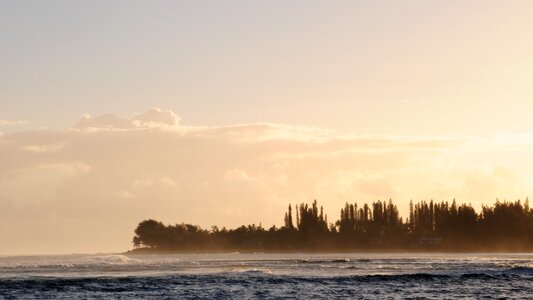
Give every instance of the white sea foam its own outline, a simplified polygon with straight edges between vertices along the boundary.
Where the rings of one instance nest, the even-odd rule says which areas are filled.
[[[74,299],[127,297],[150,298],[319,298],[327,298],[328,294],[341,298],[376,298],[376,294],[381,298],[482,298],[501,293],[502,288],[509,292],[505,296],[519,298],[529,298],[533,289],[533,254],[484,255],[441,254],[225,254],[131,255],[114,254],[50,256],[0,257],[0,298],[65,298]]]

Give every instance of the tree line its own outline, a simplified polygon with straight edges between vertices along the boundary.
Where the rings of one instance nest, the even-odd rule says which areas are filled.
[[[469,204],[457,204],[455,200],[451,203],[447,202],[421,201],[417,203],[409,202],[409,216],[404,220],[400,215],[397,207],[391,200],[374,202],[370,205],[346,204],[340,211],[340,219],[330,223],[322,207],[315,200],[312,204],[301,203],[293,208],[290,204],[284,216],[284,225],[280,227],[273,226],[267,229],[260,224],[244,225],[234,229],[219,228],[215,226],[208,230],[195,225],[185,224],[166,225],[156,220],[145,220],[138,224],[133,241],[134,247],[140,251],[298,251],[348,251],[352,250],[369,251],[389,250],[422,251],[432,250],[445,251],[533,251],[533,211],[527,200],[523,204],[520,200],[513,202],[497,201],[491,206],[484,205],[479,213]]]

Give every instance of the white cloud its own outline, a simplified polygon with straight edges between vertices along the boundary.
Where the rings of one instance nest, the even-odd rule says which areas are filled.
[[[136,114],[131,119],[124,119],[111,114],[105,114],[95,117],[88,114],[84,115],[72,128],[76,129],[95,130],[123,130],[139,128],[162,128],[160,127],[168,128],[177,127],[180,119],[175,113],[169,110],[162,110],[157,108],[144,113]]]
[[[132,128],[130,121],[123,119],[111,114],[106,114],[95,117],[87,114],[82,117],[82,119],[76,123],[73,127],[83,129],[127,129]]]
[[[162,110],[157,108],[152,110],[145,113],[139,114],[134,115],[132,122],[138,127],[149,127],[170,126],[177,126],[180,120],[179,116],[172,111],[168,110]]]

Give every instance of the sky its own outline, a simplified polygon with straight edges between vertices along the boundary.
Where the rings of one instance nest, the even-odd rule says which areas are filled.
[[[525,199],[533,190],[533,117],[533,29],[532,1],[293,1],[0,1],[0,240],[0,254],[112,252],[130,249],[133,230],[142,219],[153,218],[169,223],[229,226],[261,222],[264,226],[281,225],[286,205],[318,199],[333,221],[345,202],[367,202],[392,198],[405,214],[409,200],[456,200],[472,203],[477,209],[498,199]]]

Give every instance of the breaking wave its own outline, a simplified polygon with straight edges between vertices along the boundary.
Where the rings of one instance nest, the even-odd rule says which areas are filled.
[[[356,255],[301,255],[237,254],[128,256],[111,254],[45,257],[0,257],[0,299],[36,298],[47,299],[63,298],[76,299],[99,298],[177,298],[181,299],[222,298],[389,298],[484,298],[507,291],[506,297],[529,298],[533,290],[533,256],[483,256],[478,259],[458,256],[418,256]]]

